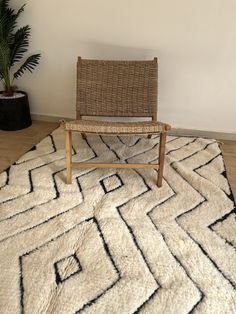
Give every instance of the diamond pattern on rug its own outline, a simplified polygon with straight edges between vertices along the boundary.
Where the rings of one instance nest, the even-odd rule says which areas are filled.
[[[107,177],[101,180],[100,183],[105,193],[106,194],[115,191],[117,189],[118,189],[124,185],[121,179],[118,175],[119,174],[114,174],[114,175]]]
[[[66,280],[82,271],[82,267],[81,266],[78,258],[75,253],[58,261],[54,263],[54,266],[56,278],[56,282],[57,284],[61,283]]]

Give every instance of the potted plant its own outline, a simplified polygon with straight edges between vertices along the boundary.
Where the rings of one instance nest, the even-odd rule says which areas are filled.
[[[23,5],[16,11],[9,6],[9,0],[0,0],[0,79],[4,85],[4,90],[0,92],[0,129],[5,130],[17,130],[25,128],[31,125],[31,120],[27,93],[22,91],[18,91],[14,81],[19,78],[27,71],[32,72],[39,63],[40,54],[35,54],[30,56],[24,60],[22,60],[29,47],[29,38],[31,29],[29,25],[17,28],[17,21],[22,12],[24,11],[25,5]],[[18,62],[22,63],[17,67]]]

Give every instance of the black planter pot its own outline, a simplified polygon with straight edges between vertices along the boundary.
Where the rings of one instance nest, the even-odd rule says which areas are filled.
[[[0,98],[0,129],[2,130],[13,131],[23,129],[29,127],[32,123],[30,113],[28,97],[27,93],[20,91],[18,92],[25,95],[24,96],[17,98]]]

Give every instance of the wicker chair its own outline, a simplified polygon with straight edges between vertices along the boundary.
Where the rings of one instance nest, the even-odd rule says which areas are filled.
[[[157,71],[158,63],[157,57],[150,61],[110,61],[82,59],[79,56],[77,66],[77,104],[76,108],[77,116],[75,121],[65,122],[61,122],[61,127],[65,129],[66,143],[67,184],[71,184],[72,176],[72,168],[153,168],[158,170],[157,186],[161,188],[163,175],[166,134],[170,127],[168,124],[157,122]],[[84,163],[72,162],[72,131],[80,132],[84,138],[86,133],[104,135],[146,135],[150,138],[152,134],[160,133],[159,154],[159,164],[118,164]],[[118,122],[87,120],[82,120],[82,116],[128,117],[149,117],[153,120],[144,122]]]

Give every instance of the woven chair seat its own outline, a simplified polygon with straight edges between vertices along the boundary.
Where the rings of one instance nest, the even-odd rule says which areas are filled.
[[[105,121],[83,120],[74,120],[76,121],[64,122],[63,126],[66,130],[77,131],[83,133],[107,134],[115,134],[113,135],[120,134],[150,134],[169,131],[170,127],[169,125],[161,122],[116,122]]]

